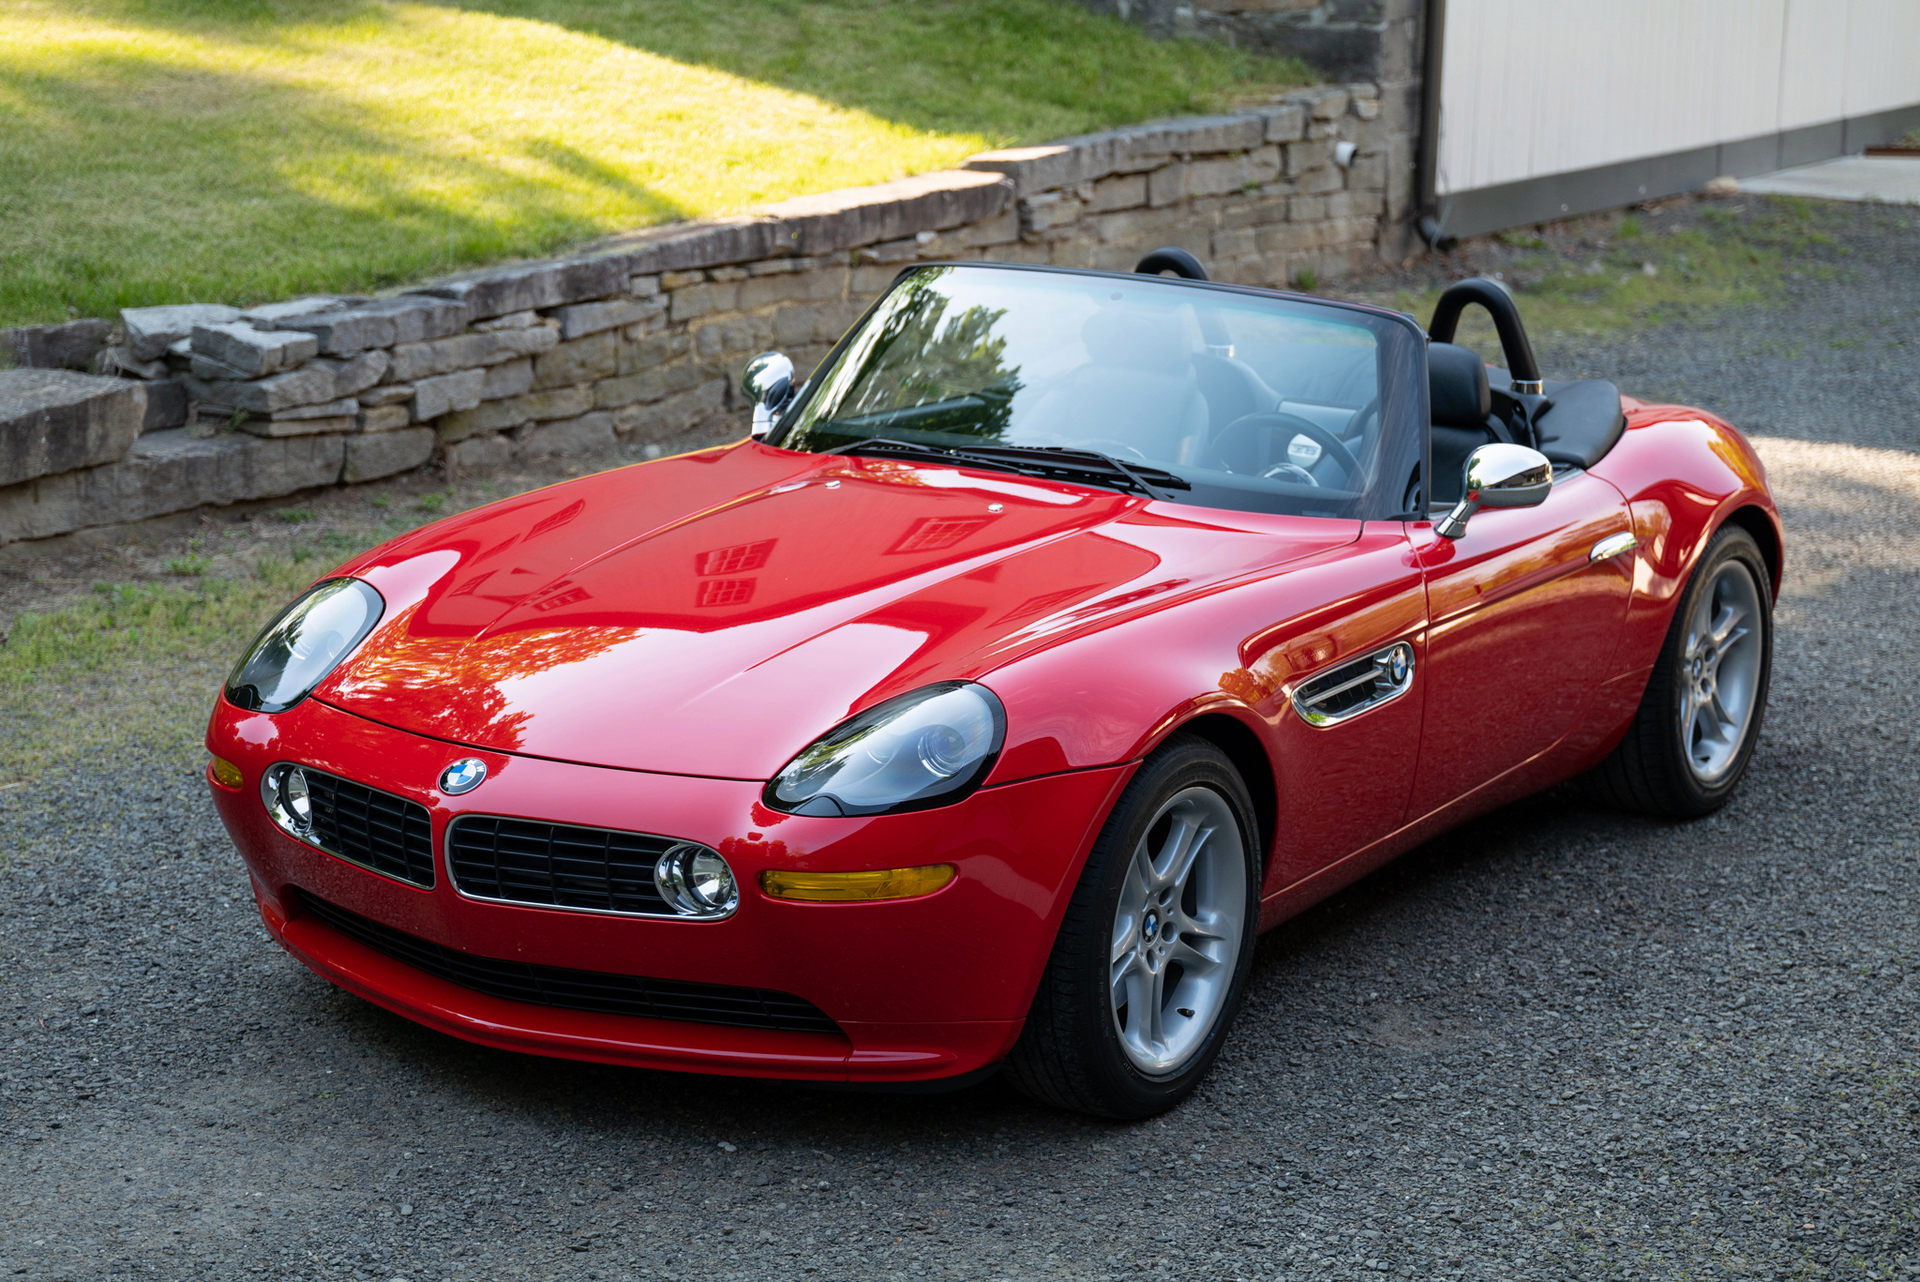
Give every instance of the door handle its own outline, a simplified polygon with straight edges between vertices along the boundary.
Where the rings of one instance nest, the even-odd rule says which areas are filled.
[[[1589,563],[1597,563],[1609,559],[1631,550],[1637,546],[1637,538],[1633,533],[1624,531],[1602,539],[1592,546],[1589,556]]]

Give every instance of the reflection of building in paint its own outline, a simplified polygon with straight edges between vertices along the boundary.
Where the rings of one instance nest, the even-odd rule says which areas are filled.
[[[888,554],[903,554],[942,550],[952,547],[993,522],[995,516],[925,517],[914,521],[908,528],[888,549]]]
[[[592,594],[582,587],[562,581],[530,599],[528,603],[532,609],[543,612],[584,601],[590,598]]]
[[[759,570],[764,567],[778,539],[766,539],[749,543],[712,549],[698,553],[695,558],[695,574],[701,576],[737,574]]]
[[[751,600],[756,580],[752,578],[731,579],[709,579],[700,583],[697,605],[702,608],[714,608],[745,604]]]
[[[699,552],[694,557],[695,575],[700,576],[736,575],[764,568],[778,539],[765,539],[747,543],[720,547]],[[704,577],[698,584],[696,607],[706,609],[743,605],[751,601],[757,580],[752,577]]]

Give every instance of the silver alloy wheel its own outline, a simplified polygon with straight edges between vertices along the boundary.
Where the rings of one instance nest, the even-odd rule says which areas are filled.
[[[1208,787],[1184,788],[1161,807],[1131,856],[1116,908],[1110,953],[1111,1011],[1123,1049],[1135,1067],[1153,1076],[1179,1071],[1201,1048],[1227,1003],[1242,942],[1247,891],[1246,854],[1238,822],[1225,798]]]
[[[1760,589],[1747,564],[1734,559],[1721,566],[1697,602],[1688,623],[1681,653],[1679,731],[1688,767],[1699,782],[1709,786],[1722,779],[1737,761],[1753,725],[1764,661]]]

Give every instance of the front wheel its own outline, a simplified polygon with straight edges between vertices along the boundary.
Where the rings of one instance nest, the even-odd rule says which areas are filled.
[[[1672,818],[1694,818],[1723,806],[1748,767],[1758,738],[1769,689],[1773,641],[1772,606],[1768,572],[1759,547],[1749,532],[1729,525],[1717,533],[1688,581],[1632,725],[1614,753],[1594,771],[1592,781],[1601,796],[1624,808]]]
[[[1074,894],[1009,1069],[1016,1086],[1043,1103],[1112,1118],[1141,1118],[1169,1109],[1193,1090],[1214,1059],[1241,1001],[1251,964],[1258,905],[1258,839],[1247,788],[1226,755],[1205,740],[1178,735],[1145,761],[1100,833]]]

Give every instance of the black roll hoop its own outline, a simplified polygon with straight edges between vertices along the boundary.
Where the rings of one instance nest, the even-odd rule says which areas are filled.
[[[1428,329],[1429,339],[1434,342],[1452,343],[1460,316],[1466,307],[1475,304],[1484,308],[1493,320],[1512,379],[1514,393],[1538,395],[1543,392],[1542,375],[1513,297],[1498,283],[1483,276],[1457,282],[1446,289],[1437,302]]]
[[[1134,269],[1135,274],[1159,275],[1169,271],[1182,278],[1206,282],[1210,280],[1206,269],[1195,255],[1179,247],[1167,246],[1151,251],[1141,258]]]

